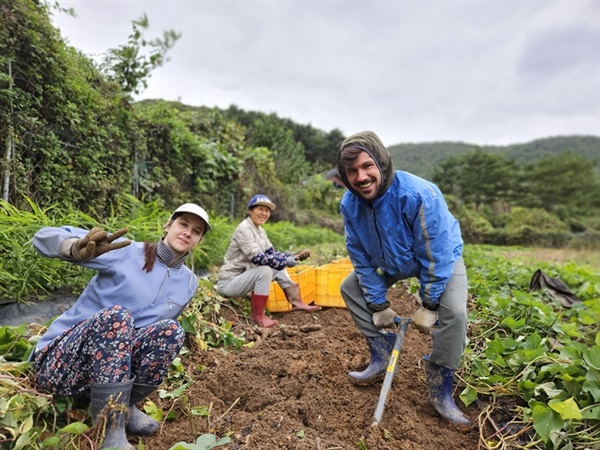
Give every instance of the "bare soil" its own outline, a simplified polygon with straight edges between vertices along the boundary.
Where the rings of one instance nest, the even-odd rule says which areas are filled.
[[[473,450],[478,448],[479,435],[477,427],[467,433],[461,433],[442,420],[428,402],[422,356],[430,351],[430,338],[408,327],[398,365],[398,373],[392,385],[380,426],[372,427],[374,412],[380,395],[381,383],[371,387],[357,388],[347,380],[347,371],[361,370],[368,365],[369,355],[365,340],[352,321],[347,310],[342,308],[327,308],[314,313],[294,312],[273,314],[280,324],[270,329],[261,329],[250,324],[240,315],[235,331],[245,331],[256,344],[236,351],[211,350],[194,352],[184,360],[189,374],[196,382],[186,391],[189,402],[161,400],[155,392],[150,398],[163,409],[175,411],[177,420],[163,422],[156,435],[143,439],[144,449],[167,450],[178,442],[193,442],[204,433],[231,437],[231,443],[217,448],[233,450],[309,449],[322,450],[344,449],[375,450],[418,450],[422,449]],[[400,285],[392,290],[389,297],[393,307],[400,315],[410,315],[417,307],[414,298],[406,293],[404,286]],[[476,424],[479,411],[475,403],[466,410],[455,394],[456,402]],[[208,416],[190,414],[190,408],[205,406],[211,408]],[[231,314],[230,320],[236,320],[235,314],[225,307],[224,314]],[[141,443],[133,437],[131,441],[136,446]]]

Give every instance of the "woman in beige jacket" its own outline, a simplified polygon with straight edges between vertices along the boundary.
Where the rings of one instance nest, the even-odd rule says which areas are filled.
[[[270,327],[279,323],[265,315],[265,308],[272,281],[276,281],[281,287],[292,306],[292,310],[316,311],[321,307],[304,304],[301,298],[299,285],[292,280],[287,272],[285,267],[292,267],[299,261],[306,259],[311,254],[307,249],[295,254],[276,251],[267,236],[262,226],[269,218],[276,206],[266,195],[255,195],[248,204],[248,217],[240,223],[234,232],[224,259],[224,263],[218,273],[217,291],[222,295],[229,298],[241,296],[251,293],[251,320],[261,326]]]

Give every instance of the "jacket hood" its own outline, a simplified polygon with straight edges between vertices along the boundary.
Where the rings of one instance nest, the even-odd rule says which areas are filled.
[[[341,145],[338,154],[338,170],[341,178],[346,186],[352,193],[361,198],[357,191],[353,189],[348,180],[345,168],[341,163],[340,158],[343,150],[347,148],[355,148],[366,152],[377,164],[381,173],[382,183],[374,199],[381,197],[389,188],[394,180],[395,170],[390,153],[376,134],[370,131],[363,131],[350,136],[345,139]]]

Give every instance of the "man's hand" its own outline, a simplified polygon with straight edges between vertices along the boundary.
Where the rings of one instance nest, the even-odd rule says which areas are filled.
[[[298,261],[303,261],[309,257],[310,257],[310,250],[306,249],[304,249],[294,254],[295,259]]]
[[[383,310],[373,313],[373,322],[376,327],[380,329],[383,328],[389,328],[394,326],[396,317],[398,316],[396,312],[390,308],[387,308]]]
[[[411,325],[415,328],[420,332],[425,334],[429,334],[433,329],[436,323],[437,319],[437,312],[426,309],[421,307],[412,317]]]
[[[71,247],[71,256],[78,261],[88,261],[97,257],[106,252],[125,247],[131,244],[130,240],[121,241],[113,244],[112,242],[122,236],[128,231],[126,227],[108,236],[107,232],[97,227],[93,227],[84,238],[79,239],[74,242]]]

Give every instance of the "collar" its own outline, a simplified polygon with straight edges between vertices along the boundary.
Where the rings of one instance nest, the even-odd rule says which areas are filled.
[[[161,240],[157,246],[157,258],[160,262],[168,267],[178,269],[182,267],[188,254],[186,253],[178,259],[171,249]]]
[[[249,215],[247,218],[246,216],[246,219],[253,228],[257,230],[261,227],[259,226],[258,226],[254,223],[250,217]]]

